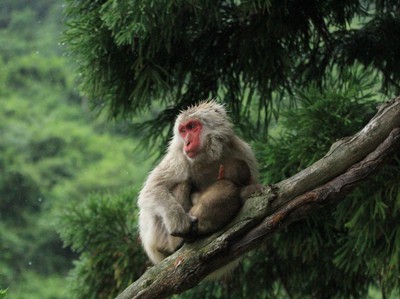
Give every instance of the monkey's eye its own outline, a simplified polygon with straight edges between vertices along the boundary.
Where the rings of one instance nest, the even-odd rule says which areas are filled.
[[[190,123],[187,125],[187,129],[190,130],[191,130],[195,129],[196,125],[195,123]]]
[[[199,121],[195,120],[189,120],[188,122],[184,123],[179,126],[179,134],[182,136],[186,135],[188,132],[193,133],[194,133],[198,132],[201,128],[201,124]]]
[[[186,129],[185,126],[180,125],[178,130],[180,135],[183,137],[185,136],[187,132],[186,133]]]

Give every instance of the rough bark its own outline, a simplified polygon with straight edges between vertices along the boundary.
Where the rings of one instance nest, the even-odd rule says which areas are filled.
[[[197,285],[204,277],[247,252],[255,248],[270,235],[294,221],[306,216],[327,204],[335,204],[344,198],[347,193],[373,173],[380,166],[385,163],[385,159],[400,149],[400,96],[380,106],[377,113],[363,129],[353,136],[342,139],[333,144],[329,152],[317,162],[292,177],[277,184],[268,186],[263,193],[251,198],[247,201],[239,214],[227,228],[207,238],[188,244],[159,264],[149,269],[135,282],[119,295],[116,299],[147,298],[164,298],[170,295],[182,292]]]

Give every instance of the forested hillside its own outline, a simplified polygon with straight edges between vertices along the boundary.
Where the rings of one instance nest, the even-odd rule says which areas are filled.
[[[61,34],[63,29],[62,2],[37,0],[33,1],[3,1],[0,5],[0,202],[0,289],[8,289],[8,298],[68,298],[66,285],[68,272],[73,266],[72,262],[77,256],[69,247],[65,247],[56,231],[60,221],[60,215],[64,213],[67,207],[76,206],[91,194],[95,193],[112,194],[119,190],[126,188],[127,205],[133,206],[136,188],[141,185],[148,168],[141,154],[135,151],[138,143],[129,136],[127,123],[108,122],[106,118],[91,109],[86,100],[77,91],[73,62],[65,56]]]

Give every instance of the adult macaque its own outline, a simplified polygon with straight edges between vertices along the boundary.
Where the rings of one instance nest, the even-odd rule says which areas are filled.
[[[244,161],[250,170],[251,177],[250,184],[257,183],[258,175],[255,157],[249,145],[234,134],[232,123],[228,117],[223,106],[213,101],[208,101],[189,108],[178,115],[174,127],[174,136],[171,141],[165,156],[149,175],[145,184],[139,195],[138,204],[140,210],[139,219],[139,226],[142,243],[147,254],[153,263],[158,263],[181,246],[183,239],[175,236],[190,235],[197,225],[197,219],[188,213],[191,207],[190,194],[194,191],[201,193],[214,183],[220,166],[230,159],[239,159]]]
[[[193,206],[188,213],[198,219],[197,233],[200,235],[212,233],[220,229],[224,226],[237,214],[241,207],[245,198],[241,199],[241,192],[242,188],[250,183],[251,177],[250,170],[247,164],[243,160],[235,159],[230,159],[220,166],[217,181],[209,187],[202,193],[192,198],[193,202]]]

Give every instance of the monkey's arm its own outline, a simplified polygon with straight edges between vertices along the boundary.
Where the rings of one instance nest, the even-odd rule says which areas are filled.
[[[146,211],[161,218],[168,234],[174,235],[187,234],[191,232],[193,224],[195,221],[185,210],[188,204],[186,202],[190,201],[189,197],[190,191],[189,185],[184,184],[183,179],[179,183],[180,178],[179,173],[175,172],[167,167],[166,168],[166,163],[159,163],[161,164],[152,171],[139,195],[138,204],[140,208]],[[177,187],[177,198],[173,193],[173,187]]]
[[[191,196],[192,186],[190,182],[186,180],[177,184],[173,189],[173,194],[175,198],[175,199],[184,209],[187,213],[189,211],[192,205],[191,200]]]

